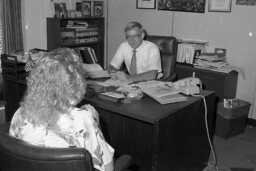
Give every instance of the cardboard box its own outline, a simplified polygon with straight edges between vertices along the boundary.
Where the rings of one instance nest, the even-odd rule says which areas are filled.
[[[248,102],[240,100],[238,100],[237,103],[237,105],[232,108],[224,108],[224,106],[223,102],[218,103],[217,110],[217,115],[215,133],[216,135],[221,137],[225,139],[229,138],[242,133],[245,131],[247,116],[248,118],[249,111],[251,104]]]

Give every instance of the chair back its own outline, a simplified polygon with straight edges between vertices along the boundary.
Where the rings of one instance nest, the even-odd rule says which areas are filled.
[[[163,36],[147,35],[145,39],[154,43],[159,47],[160,51],[162,66],[163,74],[164,76],[159,80],[164,81],[173,81],[175,80],[177,75],[175,72],[176,61],[177,55],[177,47],[178,47],[176,38],[171,36],[172,37],[167,36]]]
[[[49,148],[32,145],[25,142],[17,139],[9,135],[9,123],[5,123],[0,125],[0,170],[3,171],[55,171],[94,171],[92,161],[90,154],[86,149],[82,148]]]

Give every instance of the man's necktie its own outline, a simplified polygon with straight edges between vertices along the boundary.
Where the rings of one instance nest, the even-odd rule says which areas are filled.
[[[132,58],[131,58],[130,73],[131,75],[135,75],[137,73],[136,62],[136,49],[134,49],[133,52]]]

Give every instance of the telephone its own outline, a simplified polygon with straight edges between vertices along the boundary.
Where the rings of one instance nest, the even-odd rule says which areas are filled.
[[[176,89],[180,90],[180,92],[184,93],[182,94],[191,95],[200,93],[200,91],[202,88],[200,79],[197,78],[193,76],[194,77],[190,77],[179,80],[173,83],[173,87]]]

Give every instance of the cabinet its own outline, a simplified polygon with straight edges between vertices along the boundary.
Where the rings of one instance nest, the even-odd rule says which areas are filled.
[[[215,102],[223,101],[224,98],[235,98],[236,96],[237,84],[238,74],[236,71],[232,71],[229,73],[225,73],[214,71],[204,69],[196,68],[190,65],[176,63],[176,70],[178,77],[178,79],[180,79],[193,76],[192,75],[194,71],[195,77],[199,78],[201,80],[203,87],[203,89],[215,91],[216,100],[218,100]]]
[[[77,48],[80,47],[89,47],[94,49],[98,62],[104,68],[104,17],[85,17],[83,18],[47,18],[47,49],[52,50],[61,47]]]
[[[18,62],[16,56],[7,55],[5,54],[1,54],[2,69],[3,83],[3,91],[5,110],[5,116],[6,122],[7,122],[11,121],[12,117],[17,109],[18,109],[20,102],[26,89],[26,79],[25,79],[28,74],[24,69],[25,63]]]

